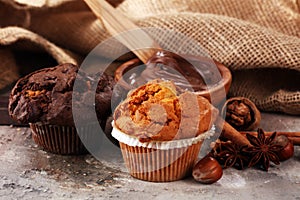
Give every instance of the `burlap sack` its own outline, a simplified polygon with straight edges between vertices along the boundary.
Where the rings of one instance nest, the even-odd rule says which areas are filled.
[[[246,96],[253,100],[262,111],[278,111],[293,114],[300,114],[300,5],[299,0],[271,0],[267,1],[255,0],[245,0],[241,1],[231,0],[127,0],[110,0],[111,3],[117,6],[117,10],[125,14],[141,27],[155,27],[172,29],[183,33],[197,40],[210,54],[216,60],[228,66],[233,71],[233,82],[229,96]],[[79,63],[94,47],[110,36],[101,22],[95,18],[83,1],[79,0],[64,1],[60,0],[33,0],[29,1],[21,0],[0,0],[0,41],[1,49],[0,56],[7,61],[0,63],[0,89],[9,84],[18,78],[18,74],[15,68],[22,69],[13,55],[16,51],[37,52],[44,52],[52,56],[58,63],[67,62]]]

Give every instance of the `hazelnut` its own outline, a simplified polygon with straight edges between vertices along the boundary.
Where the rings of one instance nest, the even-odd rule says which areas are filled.
[[[236,129],[240,131],[250,130],[254,130],[255,129],[259,126],[261,119],[261,115],[255,104],[249,99],[245,97],[235,97],[227,100],[224,105],[221,112],[225,117],[226,122],[227,122]]]
[[[211,184],[219,180],[222,176],[223,172],[222,168],[216,159],[213,158],[209,156],[207,156],[202,159],[194,166],[192,175],[195,180],[199,182],[207,184]]]
[[[292,157],[294,153],[294,147],[293,143],[287,136],[283,135],[278,135],[280,136],[277,136],[274,142],[274,143],[283,147],[280,151],[277,152],[277,155],[280,161],[284,161]]]

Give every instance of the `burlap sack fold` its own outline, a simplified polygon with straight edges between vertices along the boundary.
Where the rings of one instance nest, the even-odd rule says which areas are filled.
[[[214,59],[228,66],[233,71],[233,83],[229,96],[246,96],[253,100],[262,111],[278,111],[291,114],[300,114],[300,34],[300,27],[299,0],[272,0],[268,1],[252,0],[237,1],[233,0],[127,0],[109,0],[115,5],[121,4],[117,7],[118,11],[122,12],[133,20],[139,27],[156,27],[175,30],[193,38],[201,44],[201,48],[206,49]],[[21,69],[14,60],[14,54],[15,50],[39,51],[49,53],[58,63],[67,62],[78,63],[97,45],[110,36],[107,32],[101,21],[96,19],[82,0],[34,0],[30,1],[20,0],[0,0],[0,49],[0,57],[7,61],[0,63],[0,89],[17,79],[18,75],[16,68]],[[117,50],[108,48],[108,55],[113,56]]]
[[[218,15],[218,17],[221,21],[222,16],[226,16],[256,24],[267,28],[271,28],[277,31],[285,34],[300,37],[300,25],[299,10],[300,0],[270,0],[266,1],[256,0],[245,0],[241,1],[233,0],[161,0],[126,0],[123,4],[118,7],[119,11],[126,13],[128,17],[138,20],[149,17],[187,12],[192,13],[206,13]],[[187,28],[183,26],[182,29]]]

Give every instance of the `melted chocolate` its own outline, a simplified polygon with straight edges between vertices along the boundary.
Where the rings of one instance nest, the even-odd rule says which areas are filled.
[[[159,79],[174,81],[175,85],[183,89],[193,91],[199,91],[206,90],[208,86],[216,84],[221,80],[220,76],[217,70],[212,70],[215,65],[216,64],[207,59],[201,59],[189,56],[185,56],[187,60],[181,56],[168,52],[164,51],[160,51],[150,59],[147,64],[144,68],[137,70],[133,70],[128,78],[127,83],[137,86],[145,83],[151,80],[161,78]]]

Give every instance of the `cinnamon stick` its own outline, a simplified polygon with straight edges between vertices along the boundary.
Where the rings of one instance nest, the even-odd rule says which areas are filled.
[[[251,146],[250,142],[247,139],[247,138],[234,128],[228,123],[223,119],[221,117],[217,117],[216,122],[216,127],[223,131],[222,132],[221,136],[230,140],[234,143],[240,146]]]
[[[293,143],[295,145],[300,145],[300,132],[277,132],[277,135],[284,135],[288,137]],[[257,132],[254,132],[247,131],[243,132],[240,132],[244,137],[247,133],[253,135],[253,136],[257,136]],[[266,136],[270,136],[273,132],[264,132]]]

